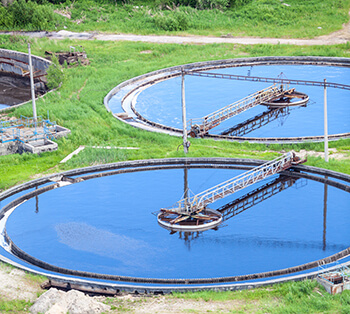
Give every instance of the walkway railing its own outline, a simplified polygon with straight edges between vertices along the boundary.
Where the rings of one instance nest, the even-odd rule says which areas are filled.
[[[227,74],[208,72],[204,72],[196,70],[190,71],[185,71],[186,76],[187,75],[205,77],[214,78],[218,78],[234,80],[250,81],[257,82],[263,82],[277,84],[303,85],[310,86],[317,86],[335,88],[341,89],[350,90],[350,85],[336,83],[320,81],[297,80],[293,79],[277,78],[262,77],[248,76],[239,75]]]
[[[289,86],[279,85],[281,86],[272,85],[272,86],[256,92],[223,108],[220,109],[202,118],[196,119],[192,119],[188,121],[188,127],[191,131],[190,132],[191,137],[201,136],[208,132],[211,129],[217,126],[222,122],[251,108],[261,104],[269,101],[274,98],[283,96],[284,94],[293,91],[289,89]]]
[[[206,207],[207,205],[245,188],[266,178],[291,167],[295,158],[294,153],[290,152],[284,155],[266,163],[241,174],[231,179],[217,185],[191,197],[182,199],[176,203],[174,207],[166,209],[168,210],[180,213],[190,213]]]

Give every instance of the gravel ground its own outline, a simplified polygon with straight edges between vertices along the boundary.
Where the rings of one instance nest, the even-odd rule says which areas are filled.
[[[137,313],[206,313],[210,312],[219,313],[232,313],[232,311],[243,311],[248,307],[256,305],[254,300],[248,303],[241,300],[219,301],[215,301],[207,302],[203,300],[187,300],[179,298],[175,298],[170,296],[136,295],[127,294],[114,297],[97,296],[91,297],[91,301],[98,301],[110,305],[111,309],[103,313],[118,313],[122,312]],[[13,268],[5,264],[0,262],[0,300],[23,300],[35,302],[44,291],[40,287],[40,282],[34,280],[26,275],[24,271]],[[59,311],[53,313],[60,313]],[[82,298],[86,303],[86,300]]]

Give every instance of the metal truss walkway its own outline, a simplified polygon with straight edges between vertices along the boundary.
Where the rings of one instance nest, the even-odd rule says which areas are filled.
[[[190,132],[189,134],[193,137],[199,137],[204,135],[211,129],[217,126],[222,122],[251,108],[269,101],[275,98],[281,97],[294,91],[294,89],[289,89],[289,86],[287,84],[286,86],[282,84],[278,86],[275,84],[271,86],[262,90],[256,92],[244,98],[201,118],[197,119],[192,119],[188,121],[188,128],[190,128]]]
[[[186,215],[197,212],[197,213],[206,208],[206,206],[216,201],[247,187],[264,179],[287,169],[294,165],[298,164],[302,162],[293,152],[289,152],[289,153],[263,164],[233,178],[217,185],[191,197],[182,199],[176,203],[174,207],[161,210]]]

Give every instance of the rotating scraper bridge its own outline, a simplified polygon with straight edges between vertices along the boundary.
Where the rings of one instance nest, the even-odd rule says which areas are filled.
[[[280,109],[290,106],[305,105],[309,99],[306,94],[297,93],[294,88],[289,89],[289,85],[300,85],[337,88],[339,89],[350,90],[350,85],[341,84],[329,82],[324,82],[289,79],[260,77],[225,74],[207,72],[193,71],[185,71],[184,74],[193,76],[213,78],[258,82],[274,83],[274,85],[250,95],[243,99],[238,101],[197,120],[189,120],[190,134],[192,137],[205,136],[209,130],[217,126],[223,121],[241,113],[255,106],[267,104],[271,107]],[[302,98],[301,100],[295,103],[276,102],[274,103],[271,101],[286,98]],[[279,87],[275,84],[281,84]]]
[[[267,162],[244,173],[206,190],[191,197],[187,197],[187,193],[185,190],[185,197],[176,203],[174,207],[162,209],[158,215],[158,223],[163,227],[175,231],[198,231],[207,230],[216,227],[222,222],[222,218],[221,214],[215,211],[207,209],[207,206],[212,203],[269,177],[288,169],[293,166],[304,162],[307,160],[300,160],[294,153],[290,152],[271,161]]]
[[[255,106],[270,102],[274,99],[279,99],[291,95],[294,91],[294,89],[286,89],[284,85],[277,86],[273,84],[272,86],[256,92],[242,99],[199,119],[192,119],[187,122],[188,126],[186,127],[190,129],[190,135],[193,137],[202,137],[208,133],[208,131],[217,126],[222,122],[251,108],[255,107]]]

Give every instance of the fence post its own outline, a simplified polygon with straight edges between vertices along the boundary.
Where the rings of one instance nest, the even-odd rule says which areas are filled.
[[[30,43],[28,43],[28,47],[29,65],[30,75],[31,91],[33,110],[33,118],[35,124],[37,120],[36,106],[35,101],[35,92],[34,87],[33,70],[32,63],[31,52]]]

